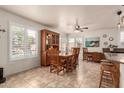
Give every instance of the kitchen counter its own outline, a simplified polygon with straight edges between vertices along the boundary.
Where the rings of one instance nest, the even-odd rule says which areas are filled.
[[[118,53],[120,54],[116,53],[108,53],[106,56],[107,59],[112,61],[117,62],[121,64],[124,64],[124,54]]]

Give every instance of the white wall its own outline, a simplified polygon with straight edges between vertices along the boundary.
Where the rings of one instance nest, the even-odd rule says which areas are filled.
[[[106,41],[108,42],[108,46],[110,44],[109,37],[113,37],[115,39],[110,43],[116,45],[117,45],[119,40],[119,31],[116,29],[102,29],[100,30],[93,31],[87,30],[85,30],[85,31],[81,33],[82,32],[78,33],[73,34],[75,33],[73,33],[68,36],[71,37],[82,37],[84,40],[82,43],[83,43],[83,47],[85,47],[85,43],[85,39],[89,37],[100,37],[100,47],[97,47],[93,48],[91,47],[87,49],[92,52],[97,51],[98,52],[102,52],[102,48],[107,47],[102,44]],[[103,34],[107,34],[107,38],[103,38]]]
[[[124,40],[122,44],[122,41],[120,44],[119,42],[119,47],[122,48],[124,48]],[[124,32],[124,28],[122,28],[121,27],[120,32]],[[120,33],[119,36],[121,36]],[[123,37],[124,37],[124,36],[123,35]]]
[[[90,52],[91,51],[98,51],[102,52],[102,48],[108,47],[108,46],[110,43],[116,45],[118,44],[119,38],[118,39],[119,33],[117,29],[102,29],[104,30],[100,30],[87,32],[84,33],[84,38],[89,37],[100,37],[100,47],[92,48],[88,48]],[[113,37],[114,39],[111,43],[109,40],[109,37]],[[107,41],[108,43],[108,44],[106,47],[103,43]],[[107,38],[103,38],[104,33],[105,34],[107,35]],[[85,45],[85,44],[84,43],[84,45]]]
[[[35,58],[29,58],[21,60],[14,61],[10,62],[9,59],[9,23],[11,22],[15,22],[16,24],[16,22],[27,26],[35,28],[38,32],[39,30],[44,28],[43,26],[39,24],[26,19],[15,15],[4,11],[2,10],[0,10],[0,24],[2,27],[2,28],[6,29],[6,32],[5,33],[1,32],[0,33],[0,66],[4,67],[4,74],[5,76],[15,73],[22,71],[38,66],[40,66],[40,60],[39,56]],[[39,35],[39,43],[40,41],[40,33]],[[40,43],[39,45],[39,50],[40,48]]]

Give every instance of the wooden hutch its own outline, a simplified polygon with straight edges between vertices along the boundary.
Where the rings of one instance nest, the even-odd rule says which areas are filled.
[[[52,31],[46,30],[48,29],[45,29],[41,30],[41,66],[47,66],[51,64],[47,61],[47,50],[52,47],[57,49],[59,52],[59,33],[57,33]]]

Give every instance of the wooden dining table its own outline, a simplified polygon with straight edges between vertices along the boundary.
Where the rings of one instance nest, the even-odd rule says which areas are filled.
[[[72,53],[59,53],[59,57],[67,59],[69,57],[73,55]]]
[[[66,70],[66,72],[69,72],[67,67],[69,60],[68,62],[69,57],[73,55],[72,53],[59,53],[59,54],[60,59],[64,60],[63,63],[64,61],[63,65],[64,63]]]

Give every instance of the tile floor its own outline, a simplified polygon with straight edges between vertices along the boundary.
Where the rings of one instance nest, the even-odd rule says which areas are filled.
[[[98,88],[99,84],[99,76],[100,72],[99,65],[100,65],[99,63],[85,62],[80,62],[79,65],[75,71],[68,73],[64,73],[66,74],[61,73],[59,76],[54,73],[50,73],[49,71],[49,67],[40,67],[34,68],[30,70],[26,71],[16,74],[7,77],[7,81],[5,83],[1,84],[0,83],[0,88]]]

